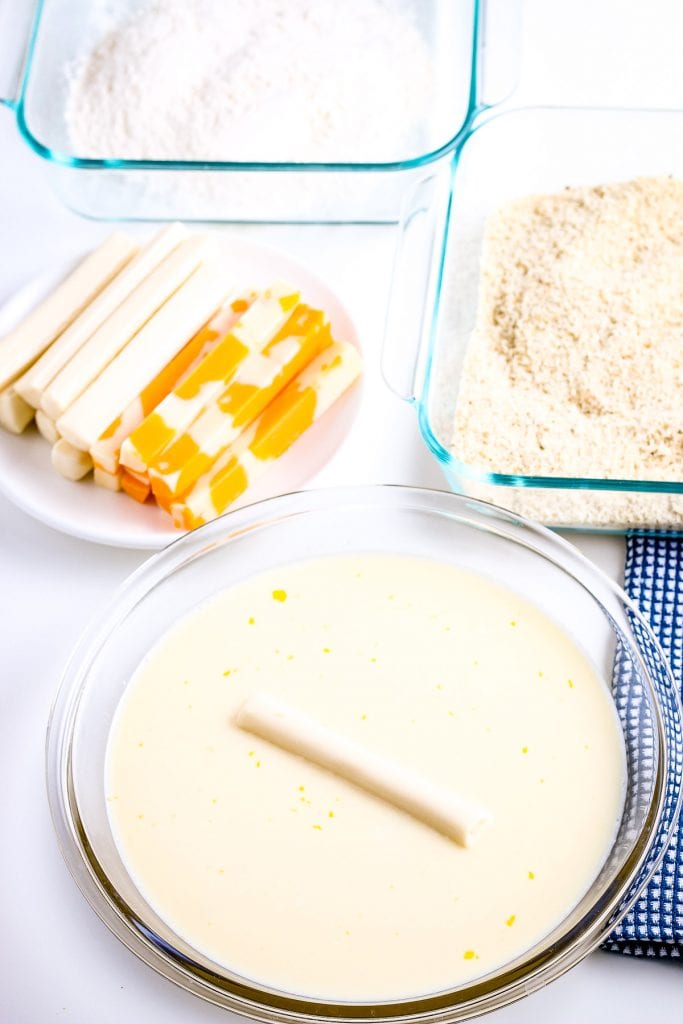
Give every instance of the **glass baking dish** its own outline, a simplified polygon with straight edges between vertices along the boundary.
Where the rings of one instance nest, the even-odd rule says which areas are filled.
[[[647,479],[611,479],[576,476],[526,476],[460,461],[453,452],[452,436],[463,361],[477,313],[482,234],[487,216],[508,200],[530,194],[558,192],[566,186],[603,184],[642,176],[669,175],[683,179],[683,113],[675,111],[534,107],[487,113],[478,120],[454,152],[448,183],[433,174],[425,178],[415,191],[404,218],[388,319],[384,361],[384,375],[393,390],[416,405],[422,435],[454,491],[486,499],[554,527],[618,533],[652,527],[668,533],[683,530],[683,480]]]
[[[174,542],[139,568],[115,594],[108,608],[90,625],[70,659],[51,714],[47,742],[47,782],[50,807],[61,851],[81,892],[114,935],[149,966],[188,991],[243,1016],[272,1024],[374,1024],[443,1024],[470,1019],[513,1002],[559,977],[604,941],[641,892],[661,860],[680,809],[683,750],[680,703],[672,673],[648,625],[619,588],[562,539],[505,511],[443,492],[404,487],[371,487],[314,490],[278,497],[230,513]],[[124,686],[158,639],[181,618],[229,586],[286,563],[350,552],[380,552],[417,557],[453,565],[490,578],[545,610],[583,650],[603,678],[609,678],[616,649],[615,704],[623,731],[627,765],[626,798],[618,835],[599,876],[556,928],[523,954],[486,975],[445,991],[381,1002],[335,1001],[275,989],[264,979],[246,978],[215,962],[176,933],[149,904],[122,860],[111,829],[104,784],[107,738]],[[422,665],[430,666],[429,650],[420,651]]]
[[[396,222],[406,188],[423,166],[449,159],[451,148],[477,108],[489,102],[483,79],[483,50],[493,48],[493,31],[500,20],[491,13],[501,0],[390,0],[396,10],[407,13],[424,39],[434,72],[435,102],[425,109],[414,138],[403,143],[386,163],[356,163],[356,154],[346,151],[329,163],[303,163],[294,150],[288,162],[234,162],[163,160],[87,159],[73,149],[67,125],[68,72],[104,34],[111,9],[103,0],[36,0],[33,13],[30,5],[9,5],[0,14],[9,24],[0,25],[0,38],[13,42],[15,52],[0,76],[0,98],[15,114],[19,131],[29,146],[48,163],[56,189],[68,206],[85,215],[109,219],[180,219],[273,222]],[[145,8],[145,0],[121,0],[115,8],[117,20]],[[381,137],[383,123],[364,126]],[[500,85],[499,68],[493,88]],[[509,10],[504,29],[509,32]]]

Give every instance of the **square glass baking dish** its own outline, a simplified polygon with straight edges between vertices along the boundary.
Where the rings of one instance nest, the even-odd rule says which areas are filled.
[[[6,5],[0,39],[15,51],[0,58],[8,63],[0,74],[0,97],[13,110],[23,140],[49,165],[57,191],[69,207],[85,215],[109,219],[176,219],[260,222],[396,222],[406,188],[424,166],[449,158],[453,145],[477,109],[487,103],[483,82],[483,54],[500,19],[491,13],[501,0],[389,0],[394,9],[408,14],[424,38],[434,71],[436,101],[425,111],[415,138],[385,163],[355,163],[355,153],[341,151],[336,162],[314,164],[299,162],[295,151],[287,163],[105,159],[87,159],[73,149],[69,136],[65,113],[68,90],[68,72],[111,25],[102,19],[113,9],[105,0],[35,0],[35,4]],[[144,8],[146,0],[117,0],[116,20]],[[379,122],[370,128],[380,134],[384,126]]]
[[[642,176],[669,175],[683,179],[683,113],[675,111],[533,107],[486,113],[477,120],[453,153],[449,178],[434,173],[422,181],[409,202],[403,224],[388,318],[383,374],[394,391],[415,404],[424,441],[439,461],[452,490],[488,500],[554,527],[618,533],[648,528],[669,533],[683,531],[683,479],[611,479],[576,476],[526,476],[508,472],[505,466],[488,467],[460,462],[452,448],[453,427],[464,356],[476,320],[482,236],[487,215],[510,199],[532,194],[558,192],[566,186],[603,184]]]

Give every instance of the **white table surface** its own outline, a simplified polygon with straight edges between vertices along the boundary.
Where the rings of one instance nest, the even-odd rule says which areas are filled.
[[[191,997],[155,975],[117,942],[89,909],[72,882],[56,846],[49,817],[43,775],[44,736],[49,709],[66,657],[88,619],[107,602],[115,587],[144,559],[144,553],[95,546],[59,534],[28,518],[0,497],[0,772],[0,1024],[44,1024],[52,1020],[83,1024],[111,1024],[144,1019],[145,1024],[217,1024],[228,1019],[227,1013]],[[282,247],[310,263],[335,286],[356,321],[366,353],[368,383],[361,412],[345,445],[311,484],[400,483],[442,487],[441,473],[421,443],[414,412],[385,390],[379,375],[378,360],[394,241],[393,228],[262,228],[239,229]],[[39,161],[20,143],[10,114],[0,110],[0,303],[38,271],[101,239],[108,227],[72,215],[52,196]],[[597,952],[554,985],[489,1018],[499,1024],[551,1021],[557,1024],[639,1023],[670,1006],[670,1020],[680,1015],[683,976],[678,965],[639,961]],[[531,50],[522,81],[522,95],[538,98],[540,88],[554,102],[570,99],[571,60],[558,61],[539,43],[563,41],[556,53],[567,54],[589,20],[595,26],[595,4],[545,5],[528,0],[527,51]],[[683,107],[683,72],[657,71],[657,61],[640,57],[637,66],[644,96],[654,105],[677,90]],[[583,551],[617,579],[623,564],[623,542],[615,538],[582,537],[578,542]],[[603,30],[618,13],[614,0],[602,0]],[[604,102],[615,102],[613,78],[604,72]],[[671,17],[677,4],[658,0],[656,16]],[[564,10],[562,27],[547,15],[548,7]],[[584,75],[576,84],[580,100],[588,96]],[[638,40],[645,25],[633,23],[631,40]],[[601,53],[594,30],[587,45]],[[648,18],[657,21],[648,3]]]

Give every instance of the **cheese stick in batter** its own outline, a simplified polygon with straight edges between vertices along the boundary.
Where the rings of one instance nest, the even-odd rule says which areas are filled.
[[[411,815],[465,847],[470,847],[490,818],[487,811],[455,793],[335,732],[295,709],[264,693],[257,693],[250,696],[238,711],[235,720],[238,727],[259,736],[292,753],[313,762]]]

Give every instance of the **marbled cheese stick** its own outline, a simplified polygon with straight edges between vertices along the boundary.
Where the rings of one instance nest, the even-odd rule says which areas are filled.
[[[360,374],[361,362],[359,352],[348,343],[335,342],[303,370],[270,404],[179,501],[170,506],[176,527],[192,529],[214,519],[221,514],[257,480],[350,386]]]
[[[105,369],[125,347],[129,341],[185,282],[205,258],[209,250],[207,238],[197,235],[182,242],[154,268],[150,274],[130,293],[112,314],[85,343],[49,385],[42,396],[41,408],[56,421]]]
[[[140,503],[144,503],[151,494],[151,488],[149,481],[144,482],[125,470],[122,470],[120,475],[121,485],[125,493]]]
[[[89,473],[93,468],[92,460],[88,452],[77,449],[61,437],[52,447],[51,456],[52,466],[65,478],[76,481],[81,479]]]
[[[230,329],[252,300],[251,296],[244,299],[237,299],[218,312],[157,375],[116,419],[90,449],[94,464],[110,473],[115,473],[119,466],[120,449],[123,442],[143,421],[178,383],[206,357],[220,337]]]
[[[40,434],[51,444],[55,444],[59,439],[59,433],[57,430],[55,422],[41,410],[37,409],[35,412],[35,418],[36,426]]]
[[[149,467],[149,476],[155,497],[163,507],[168,508],[173,500],[186,491],[212,465],[215,460],[263,410],[276,395],[325,347],[332,341],[324,313],[301,304],[262,353],[251,353],[241,364],[225,390],[209,404],[187,430],[172,441]]]
[[[121,466],[121,471],[125,473],[129,476],[136,480],[141,484],[147,487],[151,487],[149,476],[146,472],[144,473],[138,473],[134,471],[122,468]]]
[[[82,451],[88,451],[107,428],[177,353],[225,301],[227,289],[222,268],[209,265],[201,265],[140,330],[121,352],[57,422],[57,428],[65,439]]]
[[[10,385],[0,392],[0,424],[4,429],[17,434],[22,433],[34,417],[34,409],[17,394],[14,385]]]
[[[97,466],[93,466],[93,477],[96,485],[114,492],[118,492],[122,489],[121,482],[121,473],[118,471],[114,473],[110,473]]]
[[[138,252],[62,333],[25,374],[16,381],[16,390],[33,408],[39,408],[45,391],[54,379],[91,336],[144,279],[172,250],[188,234],[180,224],[173,224],[163,229]]]
[[[0,390],[15,381],[75,319],[137,252],[137,246],[131,238],[121,232],[116,232],[83,260],[70,275],[16,327],[0,340]]]
[[[471,847],[491,816],[486,810],[449,789],[396,762],[391,760],[332,730],[294,708],[264,693],[256,693],[248,697],[238,711],[235,720],[238,727],[256,735],[297,756],[305,758],[412,816],[466,848]]]
[[[157,408],[121,446],[121,464],[130,470],[144,472],[154,459],[177,434],[187,429],[209,401],[219,395],[242,361],[253,351],[260,351],[284,324],[298,303],[300,295],[284,283],[278,283],[257,297],[241,319],[220,341],[209,355]]]

